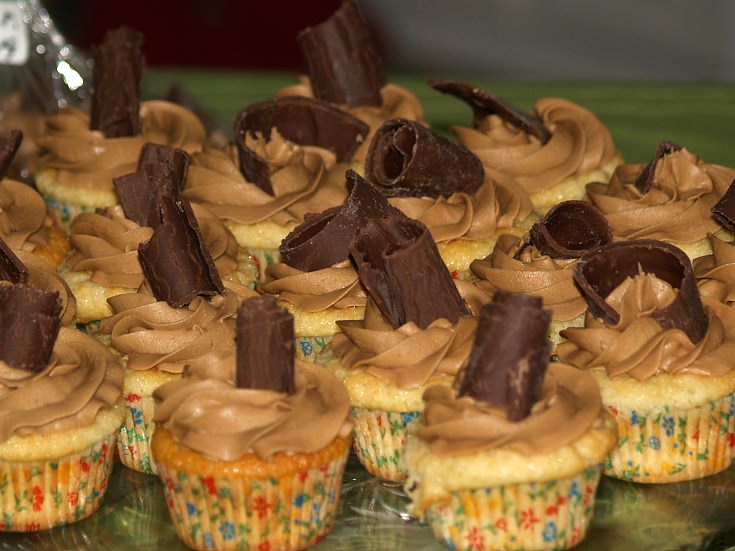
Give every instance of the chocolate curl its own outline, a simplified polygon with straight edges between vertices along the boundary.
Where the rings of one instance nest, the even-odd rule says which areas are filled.
[[[351,257],[356,265],[361,282],[385,318],[396,328],[413,321],[423,330],[438,318],[444,318],[455,324],[460,316],[470,313],[459,294],[428,230],[424,225],[401,214],[392,214],[384,217],[372,219],[356,236],[350,250]]]
[[[154,233],[150,240],[139,245],[138,254],[144,273],[157,300],[166,301],[170,306],[178,308],[188,305],[196,296],[213,296],[224,291],[220,276],[212,258],[205,244],[189,202],[184,198],[177,200],[167,196],[160,196],[160,201],[157,207],[159,219],[154,226]]]
[[[235,124],[235,142],[238,149],[240,169],[245,178],[270,195],[274,195],[267,161],[263,159],[245,144],[246,132],[255,137],[259,134],[269,141],[272,129],[276,129],[285,139],[300,145],[321,147],[334,153],[338,162],[348,161],[367,135],[370,128],[357,118],[323,101],[302,97],[289,96],[252,104],[238,114]]]
[[[667,155],[682,149],[682,147],[670,141],[664,140],[659,143],[656,150],[653,158],[643,169],[636,179],[634,185],[640,193],[645,194],[649,191],[654,181],[656,167],[659,161]]]
[[[27,267],[24,264],[13,252],[1,237],[0,239],[0,280],[9,281],[13,283],[26,283],[29,275]]]
[[[714,206],[711,211],[715,219],[723,226],[731,231],[735,231],[735,180],[733,180],[728,189]]]
[[[533,405],[541,398],[543,383],[548,365],[551,345],[546,336],[552,315],[551,310],[543,310],[541,298],[523,294],[497,291],[492,302],[482,306],[473,346],[459,391],[459,396],[468,396],[506,411],[508,420],[518,422],[530,415]]]
[[[549,210],[541,221],[532,226],[529,233],[530,243],[534,245],[540,253],[556,259],[567,259],[578,258],[590,250],[612,243],[612,233],[605,217],[594,205],[583,201],[572,200],[560,203]],[[518,258],[523,248],[514,256]]]
[[[0,136],[0,181],[5,177],[6,173],[12,162],[16,153],[20,147],[23,137],[22,131],[18,130],[11,130],[7,136]]]
[[[417,122],[404,119],[393,119],[385,122],[376,132],[371,142],[365,163],[365,175],[368,180],[387,196],[447,197],[454,193],[461,192],[473,194],[484,181],[484,169],[479,158],[463,146],[435,133]]]
[[[703,307],[690,260],[679,248],[667,243],[651,240],[636,240],[613,243],[599,248],[583,256],[575,265],[573,269],[574,279],[589,306],[591,312],[608,324],[618,324],[621,315],[605,301],[606,297],[628,277],[634,277],[642,272],[654,275],[678,290],[675,300],[667,307],[654,312],[652,316],[664,329],[678,329],[684,332],[694,344],[700,342],[705,335],[708,327],[708,319]]]
[[[390,205],[385,197],[354,171],[348,170],[346,174],[348,188],[351,188],[350,194],[342,206],[330,208],[318,214],[306,214],[304,222],[287,235],[282,242],[279,249],[283,260],[288,265],[303,271],[308,272],[326,268],[349,258],[349,249],[357,232],[371,219],[400,212]]]
[[[469,104],[473,111],[473,125],[476,129],[484,119],[489,115],[495,114],[507,123],[521,130],[525,133],[536,137],[542,144],[546,144],[551,138],[552,134],[539,117],[528,113],[508,103],[496,96],[471,85],[455,81],[441,80],[429,80],[428,85],[442,93],[452,95]]]
[[[332,16],[322,23],[305,29],[299,33],[297,39],[303,56],[306,61],[311,84],[315,97],[333,103],[351,106],[368,105],[382,106],[382,98],[380,91],[386,80],[376,49],[356,3],[352,0],[345,0],[342,5]]]
[[[141,34],[125,26],[106,33],[102,43],[97,48],[94,54],[94,68],[90,126],[90,130],[99,130],[108,138],[131,136],[138,134],[141,128],[139,113],[140,94],[139,89],[143,66],[142,43],[143,39]]]
[[[60,326],[61,303],[58,293],[51,293],[21,285],[2,285],[0,289],[0,360],[13,368],[34,372],[42,371],[48,364]]]
[[[236,326],[237,355],[236,382],[237,388],[269,390],[293,395],[296,389],[294,368],[295,358],[295,348],[294,318],[289,312],[278,306],[275,298],[267,296],[249,298],[244,301],[239,308]]]

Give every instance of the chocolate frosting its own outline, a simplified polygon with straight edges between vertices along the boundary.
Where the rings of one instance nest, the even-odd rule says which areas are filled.
[[[735,179],[731,183],[727,190],[713,207],[711,211],[715,219],[723,226],[731,231],[735,231]]]
[[[682,149],[681,146],[669,141],[665,140],[658,145],[653,158],[643,169],[635,180],[634,185],[641,194],[646,194],[651,188],[656,177],[656,169],[657,165],[664,157]]]
[[[0,280],[10,281],[12,283],[26,283],[28,279],[28,270],[23,263],[13,252],[4,241],[0,237]]]
[[[709,240],[713,249],[713,254],[694,259],[693,267],[699,290],[703,299],[711,299],[729,305],[735,304],[735,245],[724,241],[710,235]]]
[[[8,179],[0,180],[0,236],[12,250],[25,250],[32,251],[48,242],[48,229],[53,223],[47,213],[46,205],[41,195],[31,187],[20,182]]]
[[[22,132],[19,130],[11,130],[7,136],[0,136],[0,181],[4,178],[22,142],[23,136]]]
[[[385,122],[376,132],[372,139],[366,160],[365,173],[367,179],[387,196],[413,196],[446,197],[458,192],[472,194],[477,191],[484,179],[484,169],[479,159],[466,148],[435,133],[419,123],[404,119],[394,119]]]

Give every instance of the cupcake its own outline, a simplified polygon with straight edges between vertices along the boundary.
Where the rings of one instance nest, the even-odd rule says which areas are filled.
[[[294,360],[293,316],[278,307],[272,296],[244,300],[237,318],[237,354],[222,355],[222,359],[191,366],[183,378],[160,387],[154,394],[157,400],[155,418],[159,426],[153,438],[153,450],[173,523],[181,540],[192,548],[205,550],[279,549],[288,551],[302,549],[321,541],[329,532],[336,517],[342,479],[350,441],[349,401],[343,385],[325,369]],[[230,349],[235,347],[231,336]]]
[[[585,193],[585,184],[598,181],[607,182],[616,166],[622,162],[622,156],[616,149],[609,131],[593,113],[570,101],[558,98],[542,98],[536,102],[533,113],[524,112],[489,93],[466,84],[450,81],[431,81],[430,85],[440,92],[450,94],[467,103],[473,110],[473,128],[455,126],[451,128],[458,140],[480,158],[484,166],[497,170],[511,177],[528,192],[535,209],[542,214],[555,204],[569,199],[581,199]]]
[[[33,532],[75,522],[89,516],[100,506],[112,467],[112,451],[124,414],[121,398],[123,370],[119,363],[103,345],[77,330],[59,326],[60,303],[56,295],[21,285],[0,285],[0,423],[0,510],[2,514],[0,530]]]
[[[592,183],[586,187],[590,199],[607,218],[615,239],[652,239],[672,243],[681,249],[692,259],[712,253],[706,234],[712,233],[728,240],[733,240],[733,233],[721,227],[713,217],[710,211],[727,190],[735,176],[735,169],[707,163],[686,149],[664,140],[658,146],[652,160],[646,164],[621,165],[615,171],[609,184]]]
[[[569,366],[548,361],[550,346],[545,337],[551,313],[542,309],[540,298],[498,291],[492,303],[483,307],[469,362],[455,387],[435,386],[424,391],[425,413],[409,440],[405,457],[410,475],[405,487],[413,503],[413,512],[430,525],[435,536],[450,549],[464,550],[479,549],[566,549],[577,545],[584,537],[593,513],[595,492],[600,476],[600,465],[615,443],[616,426],[601,406],[600,391],[593,376]]]
[[[680,249],[664,242],[641,240],[615,243],[587,254],[574,266],[575,277],[590,306],[584,328],[569,328],[561,334],[569,341],[558,345],[557,355],[563,361],[589,372],[599,382],[604,406],[618,422],[619,440],[604,465],[604,473],[621,479],[644,483],[663,483],[702,478],[730,467],[735,446],[735,371],[732,360],[735,350],[735,312],[730,308],[720,308],[701,301],[689,259]]]
[[[566,201],[551,208],[539,223],[533,225],[528,234],[522,237],[507,235],[500,236],[491,254],[484,259],[473,261],[470,267],[477,280],[473,283],[489,294],[499,291],[518,292],[540,297],[552,313],[548,336],[555,347],[560,341],[559,332],[568,327],[583,325],[587,304],[574,283],[572,269],[577,259],[586,252],[612,242],[612,236],[605,218],[593,205],[580,201]]]

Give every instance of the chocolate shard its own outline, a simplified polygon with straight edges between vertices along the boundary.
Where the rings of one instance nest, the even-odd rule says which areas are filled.
[[[437,91],[454,96],[468,104],[473,109],[473,125],[476,129],[481,122],[489,115],[495,114],[507,123],[538,139],[542,144],[546,144],[552,137],[551,131],[546,127],[541,119],[535,115],[526,112],[516,107],[496,96],[473,86],[455,81],[443,80],[431,80],[427,83]]]
[[[300,145],[321,147],[334,153],[338,162],[348,161],[359,146],[365,140],[370,128],[357,118],[323,101],[298,96],[287,96],[253,104],[240,112],[235,122],[235,142],[238,149],[240,170],[247,180],[255,184],[268,194],[274,194],[270,180],[268,163],[246,145],[245,138],[247,132],[252,137],[262,135],[266,140],[270,140],[272,130],[276,129],[285,139]]]
[[[4,178],[21,144],[23,137],[22,131],[18,130],[11,130],[8,135],[0,136],[0,181]]]
[[[671,153],[681,150],[682,146],[676,144],[670,141],[665,140],[660,142],[655,151],[653,159],[646,165],[636,179],[634,185],[640,193],[645,194],[649,191],[654,181],[656,167],[659,161]]]
[[[551,345],[547,338],[548,326],[551,320],[551,310],[543,310],[541,298],[519,293],[497,291],[492,302],[482,307],[472,349],[459,390],[459,396],[468,396],[505,411],[509,421],[521,421],[529,415],[534,404],[541,398],[543,383],[548,365]]]
[[[182,307],[187,305],[197,296],[213,296],[224,291],[220,276],[212,258],[205,244],[189,202],[184,198],[177,199],[162,195],[157,206],[158,220],[154,222],[154,233],[150,240],[138,246],[138,255],[145,275],[156,298],[166,302],[173,307]]]
[[[711,210],[714,218],[723,226],[731,231],[735,231],[735,180],[733,180],[728,189],[714,206]]]
[[[652,240],[636,240],[613,243],[589,252],[576,263],[573,269],[574,279],[593,314],[609,324],[619,323],[620,315],[604,299],[627,278],[637,276],[640,272],[651,274],[671,285],[678,292],[674,301],[667,307],[653,312],[652,317],[664,328],[682,330],[695,345],[703,339],[708,327],[708,319],[703,307],[697,286],[691,262],[683,251],[671,244]]]
[[[7,281],[14,283],[26,283],[28,279],[28,272],[27,268],[24,264],[13,252],[4,240],[0,237],[0,280]]]
[[[236,327],[237,360],[236,369],[236,388],[261,389],[290,394],[295,393],[295,347],[294,318],[288,311],[278,306],[275,297],[263,296],[250,298],[242,302],[238,312]]]
[[[354,0],[345,0],[340,8],[324,22],[301,31],[297,38],[303,56],[306,62],[312,87],[315,97],[333,103],[351,106],[368,105],[382,105],[382,99],[380,91],[386,80],[374,43]]]
[[[385,122],[376,132],[371,142],[366,159],[365,170],[366,178],[383,193],[387,196],[408,196],[447,197],[456,192],[473,193],[480,187],[484,179],[484,169],[479,158],[463,146],[435,133],[417,122],[404,119],[393,119]]]
[[[608,244],[612,242],[612,233],[605,217],[594,205],[583,201],[569,200],[558,204],[548,211],[542,220],[531,227],[529,234],[529,242],[535,246],[540,253],[556,259],[566,259],[579,258],[588,251]],[[514,255],[518,258],[523,248]]]
[[[124,26],[106,33],[102,43],[98,46],[94,54],[94,63],[93,86],[90,125],[91,130],[99,130],[108,138],[132,136],[140,132],[139,104],[140,100],[139,86],[142,75],[143,60],[142,49],[142,34]]]
[[[349,249],[357,233],[371,219],[401,212],[389,204],[386,198],[358,174],[349,169],[346,174],[347,184],[351,191],[343,206],[330,208],[318,214],[307,214],[303,223],[296,228],[284,238],[279,249],[284,262],[297,269],[308,272],[326,268],[349,258]]]
[[[444,318],[455,324],[460,316],[469,312],[450,275],[427,228],[422,224],[399,213],[372,219],[365,226],[356,236],[349,251],[356,266],[362,284],[385,318],[396,328],[412,321],[424,329],[437,319]]]
[[[13,368],[36,372],[43,370],[49,361],[60,327],[61,301],[57,292],[51,293],[21,285],[2,285],[0,289],[0,360]]]
[[[204,106],[196,99],[192,96],[178,83],[174,82],[169,87],[164,95],[164,100],[183,106],[195,114],[200,119],[208,135],[221,127],[215,114]]]

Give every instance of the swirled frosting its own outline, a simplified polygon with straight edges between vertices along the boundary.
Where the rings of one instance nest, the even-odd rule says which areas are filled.
[[[101,132],[89,129],[89,114],[75,108],[67,108],[48,118],[46,124],[46,134],[38,140],[43,153],[40,163],[40,169],[58,169],[54,180],[67,185],[83,189],[113,190],[112,178],[135,172],[141,147],[146,143],[152,143],[171,146],[192,153],[201,149],[206,137],[205,129],[197,116],[190,111],[173,103],[157,100],[144,102],[140,106],[141,132],[135,136],[116,138],[106,138]]]
[[[687,373],[709,376],[719,376],[728,373],[733,367],[732,359],[735,354],[735,336],[732,329],[735,325],[735,317],[721,318],[725,314],[707,307],[709,322],[708,329],[703,339],[695,346],[683,331],[676,329],[663,329],[651,315],[654,311],[664,308],[673,302],[676,291],[667,283],[650,274],[641,274],[633,278],[628,278],[605,299],[620,315],[620,321],[615,325],[607,325],[588,312],[584,327],[567,329],[561,333],[568,341],[557,346],[557,355],[563,361],[583,369],[604,368],[609,378],[625,374],[638,380],[644,380],[661,373]]]
[[[535,103],[535,111],[552,134],[551,139],[545,144],[517,128],[506,123],[496,115],[491,115],[483,119],[477,129],[455,126],[450,128],[459,141],[479,157],[485,167],[492,167],[512,177],[530,193],[543,191],[569,178],[582,176],[613,161],[618,154],[609,131],[594,114],[582,107],[567,100],[556,98],[542,98]]]
[[[74,329],[62,327],[60,331],[47,367],[41,372],[35,373],[13,368],[0,361],[0,442],[4,442],[12,435],[23,436],[36,433],[54,433],[58,431],[85,427],[91,424],[100,409],[112,407],[122,395],[123,369],[112,353],[92,337]]]
[[[609,185],[595,183],[587,185],[587,193],[591,200],[605,216],[615,237],[627,239],[652,239],[685,243],[692,243],[706,238],[708,233],[714,233],[721,229],[712,216],[710,210],[728,188],[735,177],[735,170],[717,165],[704,163],[700,158],[683,148],[664,157],[657,162],[651,189],[644,195],[633,185],[646,164],[632,164],[621,165],[616,168]]]
[[[11,174],[16,174],[27,170],[30,175],[35,173],[38,160],[38,150],[37,139],[43,134],[45,117],[37,108],[25,106],[23,94],[19,91],[15,91],[0,98],[0,133],[6,133],[19,128],[23,133],[23,139],[11,165]]]
[[[700,292],[703,297],[710,298],[722,303],[732,305],[735,301],[735,245],[724,241],[714,236],[708,236],[713,250],[713,254],[698,258],[693,263],[694,270]]]
[[[31,252],[37,248],[45,246],[48,242],[48,229],[52,224],[52,220],[47,214],[46,204],[40,194],[31,187],[20,182],[4,178],[0,183],[0,236],[12,250],[25,250]]]

